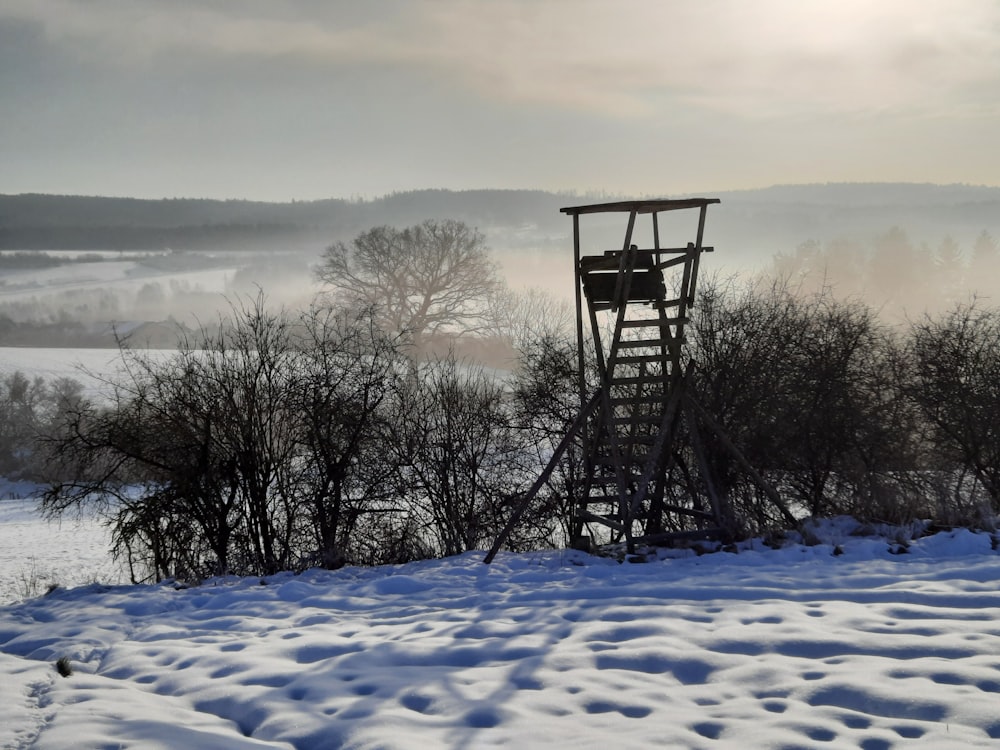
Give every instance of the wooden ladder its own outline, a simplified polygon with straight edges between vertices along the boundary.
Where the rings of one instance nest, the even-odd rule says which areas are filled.
[[[583,485],[578,489],[571,544],[594,541],[583,535],[584,528],[603,527],[601,542],[626,540],[630,552],[640,540],[652,543],[717,534],[725,525],[724,501],[709,487],[709,508],[698,505],[696,488],[689,487],[690,499],[667,503],[666,494],[678,430],[686,427],[694,453],[700,453],[694,414],[703,422],[711,421],[692,396],[692,365],[683,355],[684,330],[694,299],[701,254],[713,249],[702,245],[707,207],[720,201],[711,197],[622,201],[569,207],[560,210],[573,218],[573,244],[576,284],[576,315],[580,412],[554,450],[545,469],[519,503],[484,560],[490,563],[571,442],[580,440],[586,460]],[[581,217],[598,214],[628,216],[623,248],[589,256],[581,253]],[[661,247],[659,215],[692,209],[698,212],[696,239],[683,247]],[[597,390],[591,394],[586,375],[587,367],[584,297],[599,378]],[[634,229],[639,215],[652,217],[652,247],[643,249],[632,243]],[[725,438],[718,425],[710,424],[712,430]],[[739,449],[726,441],[736,455]]]
[[[663,502],[663,471],[677,425],[683,381],[681,369],[681,346],[691,290],[682,288],[680,296],[669,297],[662,269],[684,262],[691,263],[700,249],[692,243],[686,248],[667,250],[641,250],[632,244],[626,249],[580,259],[580,275],[595,341],[602,396],[592,437],[586,483],[577,516],[580,523],[598,523],[612,529],[614,541],[624,537],[631,547],[637,535],[659,534]],[[603,340],[598,312],[609,311],[614,321],[607,346]],[[692,509],[689,514],[705,515]]]

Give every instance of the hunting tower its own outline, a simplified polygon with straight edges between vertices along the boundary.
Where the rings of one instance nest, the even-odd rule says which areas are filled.
[[[685,352],[685,330],[694,306],[701,255],[714,249],[703,244],[708,206],[720,201],[711,197],[673,200],[637,200],[567,207],[560,210],[572,218],[580,408],[579,415],[553,453],[549,464],[525,498],[487,556],[490,562],[525,508],[547,479],[571,441],[581,441],[584,459],[583,483],[574,493],[574,545],[599,545],[624,541],[631,552],[637,542],[662,543],[673,539],[720,535],[727,526],[724,502],[714,491],[701,448],[699,421],[729,443],[693,397],[692,364]],[[582,220],[597,220],[598,225],[585,253]],[[672,235],[678,228],[686,234],[680,242],[663,240],[668,218]],[[619,246],[609,249],[608,231],[625,232]],[[684,457],[675,445],[681,430],[684,436]]]
[[[594,417],[582,426],[586,460],[586,480],[578,501],[575,536],[582,539],[585,526],[596,532],[586,535],[604,541],[626,540],[630,547],[637,541],[658,539],[670,532],[664,515],[681,515],[695,521],[695,527],[721,526],[721,508],[672,503],[665,497],[666,480],[690,370],[683,354],[685,327],[693,307],[701,255],[714,249],[703,245],[707,208],[719,199],[695,198],[679,200],[643,200],[578,206],[561,209],[573,219],[578,357],[582,408],[587,406],[585,375],[589,347],[596,364],[599,388]],[[594,214],[609,214],[622,218],[624,236],[620,249],[609,249],[597,254],[583,254],[581,217]],[[677,244],[664,244],[661,240],[661,214],[682,211],[692,217],[690,240]],[[651,223],[648,246],[636,244],[640,221]]]

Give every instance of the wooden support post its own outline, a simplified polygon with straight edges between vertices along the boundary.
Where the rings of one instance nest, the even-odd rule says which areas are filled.
[[[523,498],[494,542],[491,548],[484,559],[484,563],[490,564],[500,548],[507,539],[516,524],[538,492],[548,480],[565,451],[575,436],[582,428],[600,400],[600,391],[597,390],[575,419],[565,435],[555,449],[546,467]]]

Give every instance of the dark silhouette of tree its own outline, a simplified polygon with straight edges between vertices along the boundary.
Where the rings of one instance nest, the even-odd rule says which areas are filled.
[[[45,479],[47,470],[47,454],[38,440],[39,435],[51,432],[67,410],[74,408],[83,400],[83,387],[78,381],[63,377],[48,381],[38,376],[30,377],[19,371],[0,376],[0,473],[10,478]]]
[[[384,446],[394,453],[399,482],[414,508],[415,516],[423,519],[440,555],[456,554],[488,544],[501,529],[514,499],[527,484],[525,434],[512,425],[504,386],[483,369],[465,367],[451,358],[426,364],[402,388],[400,408],[392,432],[394,440]],[[549,544],[554,519],[536,518],[530,531],[521,526],[515,536],[515,549]]]
[[[950,312],[934,317],[928,317],[913,325],[910,336],[908,355],[912,370],[908,393],[931,428],[930,438],[935,454],[950,466],[975,478],[990,499],[993,513],[1000,511],[1000,310],[973,305],[955,306]]]
[[[380,490],[387,472],[377,458],[387,452],[373,445],[376,421],[395,370],[393,346],[365,318],[313,310],[296,318],[284,311],[269,312],[262,296],[238,306],[214,329],[202,328],[188,345],[165,357],[145,350],[121,349],[122,373],[108,380],[112,402],[106,407],[87,402],[62,406],[61,428],[46,443],[57,480],[44,492],[43,507],[54,516],[72,508],[97,506],[110,514],[115,553],[130,563],[134,577],[200,577],[216,573],[264,574],[318,564],[335,567],[350,557],[351,535],[362,514],[384,512]]]
[[[376,227],[360,234],[350,245],[339,242],[326,249],[317,272],[318,279],[328,286],[341,304],[373,308],[381,327],[389,333],[407,335],[416,351],[420,351],[428,339],[439,333],[458,334],[482,329],[486,324],[488,299],[500,286],[495,265],[490,258],[483,234],[463,223],[453,220],[429,221],[401,230],[388,226]]]
[[[520,365],[511,382],[512,418],[525,437],[529,461],[535,464],[530,473],[535,477],[544,470],[556,447],[570,428],[580,410],[579,375],[575,342],[567,336],[545,334],[525,342],[520,348]],[[566,542],[571,541],[575,522],[574,518],[585,486],[584,444],[578,436],[568,447],[546,483],[540,490],[529,513],[538,517],[559,519],[561,538]],[[596,387],[596,367],[590,366],[587,391]]]
[[[983,230],[974,242],[969,266],[970,292],[985,295],[992,295],[995,301],[995,295],[1000,293],[1000,250],[997,239],[992,236],[990,232]]]
[[[876,512],[886,518],[886,503],[907,502],[906,488],[893,481],[892,471],[911,464],[908,441],[913,424],[893,382],[894,344],[870,308],[860,303],[838,301],[828,292],[810,296],[794,294],[782,286],[742,288],[703,284],[692,332],[693,352],[698,364],[696,383],[698,399],[753,465],[796,506],[815,516],[849,511],[863,517]],[[710,433],[703,436],[708,461],[718,490],[726,495],[748,532],[788,522],[785,515],[749,483],[732,455]]]
[[[287,490],[301,500],[301,516],[308,518],[315,537],[316,562],[326,568],[338,567],[348,559],[359,560],[356,537],[372,536],[372,531],[357,533],[366,513],[377,506],[383,519],[395,500],[384,478],[390,471],[379,435],[388,430],[390,394],[398,360],[394,341],[377,329],[366,310],[359,314],[315,306],[302,316],[301,349],[295,363],[297,374],[291,398],[299,415],[299,465]]]
[[[934,254],[934,266],[936,274],[936,282],[934,286],[939,299],[933,300],[928,300],[929,305],[936,307],[935,302],[943,302],[945,307],[960,300],[965,280],[965,265],[962,250],[952,237],[946,236],[940,244]]]

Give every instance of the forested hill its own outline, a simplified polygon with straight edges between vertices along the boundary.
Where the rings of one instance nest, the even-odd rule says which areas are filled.
[[[791,253],[804,242],[813,241],[824,244],[839,240],[867,243],[894,228],[902,229],[914,243],[936,246],[949,237],[967,248],[984,231],[1000,236],[1000,187],[898,183],[832,183],[804,185],[786,185],[754,190],[715,193],[723,202],[712,218],[711,238],[719,247],[743,260],[768,259],[774,252]]]
[[[335,199],[271,203],[236,200],[182,199],[142,199],[32,194],[0,195],[0,249],[211,249],[220,247],[257,249],[263,246],[292,249],[349,238],[370,227],[386,224],[400,226],[412,225],[428,218],[454,218],[482,228],[526,226],[553,228],[564,223],[558,209],[577,200],[569,195],[527,190],[421,190],[393,194],[373,200]]]
[[[579,195],[531,190],[418,190],[367,200],[333,199],[284,203],[197,199],[139,199],[28,194],[0,196],[0,249],[299,249],[323,247],[333,241],[350,239],[365,229],[380,225],[408,226],[430,218],[456,218],[483,230],[524,230],[527,245],[546,237],[561,243],[571,230],[569,220],[558,211],[562,206],[621,199],[626,196]],[[808,239],[823,242],[842,236],[864,239],[893,227],[903,227],[916,242],[938,243],[947,235],[964,244],[984,230],[1000,235],[1000,187],[891,183],[838,183],[777,186],[753,190],[703,193],[722,200],[722,207],[712,209],[707,240],[726,250],[730,259],[749,260],[791,250]]]

